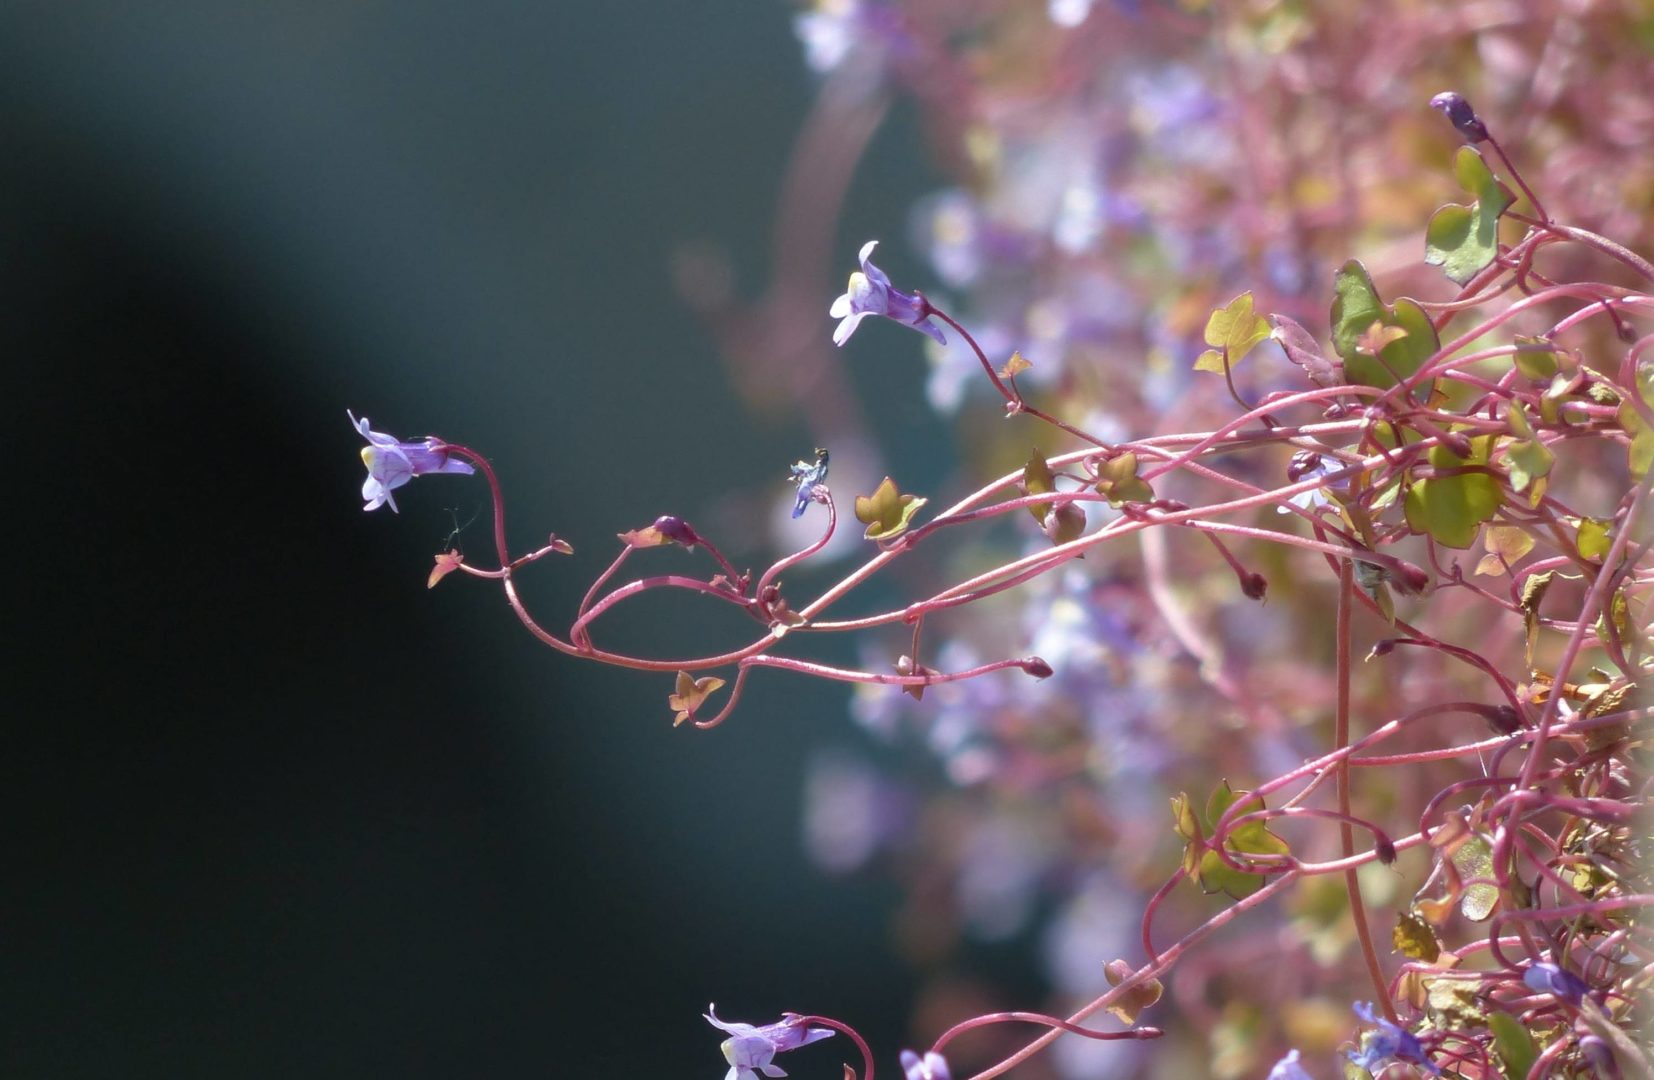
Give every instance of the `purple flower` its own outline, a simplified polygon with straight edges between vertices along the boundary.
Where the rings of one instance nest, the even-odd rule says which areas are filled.
[[[833,335],[834,344],[843,345],[866,315],[880,315],[913,327],[927,334],[940,344],[945,344],[946,340],[941,330],[929,320],[931,310],[927,302],[920,297],[903,293],[893,287],[887,275],[870,261],[870,256],[879,241],[868,241],[858,254],[861,270],[850,275],[846,292],[835,300],[830,309],[830,315],[841,320]]]
[[[1375,1074],[1392,1060],[1414,1064],[1439,1077],[1442,1071],[1426,1057],[1421,1043],[1415,1036],[1387,1019],[1375,1016],[1372,1003],[1354,1003],[1353,1009],[1364,1022],[1374,1025],[1377,1030],[1364,1034],[1360,1051],[1346,1051],[1346,1055],[1352,1063]]]
[[[363,509],[370,511],[388,503],[394,512],[399,512],[391,492],[417,476],[432,473],[472,474],[475,470],[471,464],[451,456],[449,446],[432,436],[414,441],[401,441],[393,436],[372,430],[366,417],[359,420],[347,409],[347,415],[356,429],[369,443],[361,451],[361,458],[369,473],[361,492],[367,501]]]
[[[1311,1080],[1309,1074],[1299,1065],[1300,1053],[1297,1049],[1293,1049],[1275,1064],[1265,1080]]]
[[[720,1046],[730,1067],[723,1080],[757,1080],[758,1073],[774,1078],[787,1076],[786,1072],[772,1063],[774,1056],[832,1036],[834,1032],[828,1028],[806,1026],[803,1016],[793,1013],[785,1013],[781,1021],[760,1027],[743,1023],[725,1023],[715,1016],[715,1006],[709,1004],[709,1012],[703,1016],[713,1025],[731,1035]]]
[[[1548,993],[1577,1007],[1581,1005],[1588,987],[1580,978],[1552,963],[1533,963],[1524,974],[1523,981],[1527,987],[1539,993]]]
[[[816,459],[814,463],[801,460],[789,467],[789,481],[797,485],[797,498],[791,516],[796,519],[802,515],[813,495],[817,486],[825,483],[828,474],[829,456],[827,449],[815,448]]]
[[[917,1053],[910,1050],[903,1050],[899,1056],[900,1063],[904,1070],[903,1080],[952,1080],[951,1072],[944,1057],[937,1052],[926,1052],[922,1059]]]

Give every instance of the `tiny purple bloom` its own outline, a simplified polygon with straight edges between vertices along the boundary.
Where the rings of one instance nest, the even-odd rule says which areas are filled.
[[[347,409],[347,415],[356,429],[369,443],[361,451],[361,458],[369,473],[361,491],[367,502],[363,509],[370,511],[388,503],[394,512],[399,512],[391,492],[417,476],[432,473],[470,474],[475,471],[472,465],[451,455],[448,445],[432,437],[409,441],[398,440],[393,436],[372,430],[366,417],[359,420]]]
[[[1375,1074],[1393,1059],[1417,1065],[1434,1075],[1441,1076],[1441,1070],[1426,1057],[1421,1043],[1415,1036],[1387,1019],[1376,1016],[1372,1003],[1357,1002],[1352,1008],[1362,1020],[1375,1026],[1377,1030],[1364,1034],[1360,1051],[1346,1051],[1346,1055],[1352,1063]]]
[[[1300,1055],[1299,1050],[1293,1049],[1275,1064],[1265,1080],[1311,1080],[1310,1075],[1299,1065]]]
[[[1523,981],[1527,987],[1539,993],[1548,993],[1577,1007],[1581,1004],[1588,987],[1580,978],[1552,963],[1533,963],[1524,974]]]
[[[803,1017],[793,1013],[785,1013],[781,1021],[760,1027],[743,1023],[725,1023],[715,1016],[715,1006],[709,1004],[709,1012],[703,1016],[713,1025],[731,1035],[720,1046],[730,1067],[723,1080],[757,1080],[759,1073],[771,1078],[785,1077],[787,1072],[772,1063],[774,1056],[832,1036],[835,1032],[828,1028],[806,1026]]]
[[[816,448],[816,459],[814,463],[801,460],[789,467],[790,471],[789,481],[797,485],[797,498],[791,516],[796,519],[802,515],[811,499],[817,486],[825,483],[828,474],[829,456],[827,449]]]
[[[881,315],[924,332],[940,344],[946,344],[942,330],[929,320],[930,308],[921,298],[901,292],[893,287],[888,276],[869,260],[878,241],[868,241],[859,252],[860,270],[850,276],[846,292],[834,300],[829,315],[841,320],[833,335],[834,345],[842,345],[851,335],[866,315]]]
[[[910,1050],[903,1050],[899,1059],[904,1071],[903,1080],[952,1080],[951,1071],[944,1057],[936,1052],[926,1052],[922,1059],[917,1053]]]

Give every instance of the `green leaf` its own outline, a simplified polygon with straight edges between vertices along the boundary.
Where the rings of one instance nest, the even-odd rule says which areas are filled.
[[[1206,893],[1224,892],[1236,899],[1241,899],[1263,887],[1265,875],[1237,870],[1228,865],[1217,852],[1205,849],[1202,836],[1212,830],[1216,823],[1233,804],[1243,803],[1236,812],[1238,816],[1264,809],[1262,797],[1244,798],[1250,793],[1233,791],[1225,779],[1212,793],[1207,803],[1203,830],[1198,823],[1193,828],[1194,836],[1186,847],[1185,866],[1196,863],[1192,876]],[[1288,854],[1290,849],[1286,842],[1268,830],[1264,821],[1254,821],[1230,830],[1225,839],[1225,850],[1238,854]],[[1182,803],[1174,799],[1174,812],[1178,816],[1179,833],[1189,839],[1189,833],[1185,831],[1193,817],[1186,796],[1180,796]]]
[[[1195,363],[1195,370],[1223,373],[1226,365],[1232,369],[1259,343],[1269,338],[1271,329],[1269,323],[1255,312],[1252,293],[1248,290],[1236,297],[1225,307],[1213,311],[1205,328],[1204,341],[1213,348],[1202,353]]]
[[[1412,299],[1399,299],[1393,308],[1382,302],[1365,267],[1357,260],[1350,260],[1335,275],[1335,297],[1331,311],[1334,348],[1344,361],[1345,378],[1353,384],[1387,388],[1415,373],[1440,347],[1439,338],[1427,314]],[[1376,357],[1361,346],[1372,343],[1375,322],[1382,328],[1398,328],[1406,334],[1383,345]],[[1426,397],[1430,388],[1428,384],[1422,388]]]
[[[1047,461],[1036,447],[1024,467],[1023,476],[1023,489],[1028,495],[1047,494],[1055,491],[1054,476]],[[1043,525],[1052,507],[1051,502],[1040,502],[1027,507],[1035,520]]]
[[[1514,356],[1514,364],[1520,374],[1534,382],[1548,382],[1555,376],[1559,368],[1554,347],[1543,338],[1516,334],[1515,339],[1518,349]]]
[[[1526,490],[1535,480],[1548,475],[1554,462],[1554,456],[1546,446],[1536,441],[1521,441],[1508,444],[1505,451],[1506,465],[1512,487],[1517,493]]]
[[[1539,1054],[1538,1048],[1528,1029],[1516,1018],[1505,1012],[1492,1011],[1487,1014],[1488,1026],[1494,1037],[1495,1045],[1507,1080],[1525,1080]]]
[[[1134,452],[1125,452],[1098,465],[1097,492],[1106,496],[1112,506],[1116,507],[1129,502],[1146,502],[1154,500],[1154,494],[1149,484],[1137,477],[1138,461]]]
[[[1407,524],[1416,532],[1426,533],[1445,546],[1462,549],[1471,546],[1482,523],[1493,518],[1500,504],[1499,487],[1494,478],[1484,472],[1467,472],[1450,475],[1440,475],[1414,481],[1408,491],[1404,507]],[[1471,440],[1472,452],[1470,458],[1461,458],[1445,446],[1432,447],[1426,458],[1433,469],[1442,470],[1487,464],[1493,436],[1483,436]]]
[[[1427,226],[1425,263],[1442,267],[1449,279],[1460,285],[1465,284],[1495,259],[1498,249],[1498,219],[1514,200],[1509,190],[1493,176],[1479,152],[1471,146],[1464,146],[1456,153],[1454,172],[1462,188],[1477,198],[1470,206],[1447,204],[1436,211]]]
[[[1607,555],[1611,545],[1610,532],[1612,521],[1592,518],[1582,518],[1579,523],[1576,543],[1581,556],[1592,561],[1599,561]]]
[[[1020,373],[1029,369],[1033,366],[1032,362],[1023,357],[1020,351],[1013,351],[1012,355],[999,370],[999,375],[1004,378],[1013,378]]]
[[[887,475],[871,496],[859,496],[855,498],[854,510],[856,518],[868,526],[864,534],[867,539],[878,541],[893,539],[907,530],[913,516],[929,500],[909,494],[900,494],[892,479]]]

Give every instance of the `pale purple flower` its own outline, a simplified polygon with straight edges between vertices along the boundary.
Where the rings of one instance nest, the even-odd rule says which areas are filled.
[[[828,476],[829,458],[828,450],[816,448],[816,459],[813,463],[801,460],[789,467],[789,480],[797,486],[797,497],[791,516],[796,519],[802,515],[819,485],[824,484]]]
[[[1053,23],[1064,28],[1072,28],[1081,25],[1090,14],[1094,0],[1048,0],[1048,16]]]
[[[941,1054],[934,1052],[926,1052],[922,1058],[916,1053],[910,1050],[905,1050],[900,1053],[899,1061],[904,1070],[903,1080],[952,1080],[952,1075],[947,1062]]]
[[[1346,470],[1346,464],[1335,458],[1321,456],[1309,451],[1300,451],[1292,460],[1288,470],[1288,479],[1294,483],[1313,478],[1326,479]],[[1289,500],[1292,505],[1313,514],[1323,507],[1331,505],[1332,501],[1326,493],[1328,489],[1340,492],[1348,490],[1349,478],[1345,477],[1336,482],[1300,493]],[[1286,506],[1276,506],[1277,513],[1284,514],[1293,512]]]
[[[819,0],[814,9],[794,16],[794,30],[804,47],[808,66],[817,73],[827,73],[840,65],[857,42],[861,12],[859,0]]]
[[[715,1016],[715,1006],[709,1004],[709,1012],[703,1016],[713,1025],[731,1035],[720,1046],[730,1067],[723,1080],[757,1080],[759,1073],[771,1078],[785,1077],[787,1072],[772,1063],[774,1056],[829,1037],[835,1034],[831,1028],[809,1027],[802,1016],[794,1013],[785,1013],[781,1021],[760,1027],[743,1023],[725,1023]]]
[[[832,303],[829,315],[841,320],[832,337],[835,345],[842,345],[853,333],[861,320],[868,315],[879,315],[910,326],[927,334],[940,344],[947,344],[940,328],[930,321],[931,307],[920,297],[903,293],[893,287],[888,276],[869,260],[878,241],[868,241],[858,255],[861,269],[850,276],[846,291]]]
[[[1527,987],[1539,993],[1548,993],[1577,1007],[1581,1004],[1588,987],[1580,978],[1552,963],[1541,962],[1532,964],[1523,975],[1523,982]]]
[[[1362,1020],[1375,1026],[1376,1030],[1364,1034],[1360,1051],[1346,1051],[1346,1055],[1352,1063],[1374,1074],[1393,1061],[1400,1061],[1416,1065],[1437,1076],[1441,1076],[1441,1070],[1425,1056],[1425,1051],[1417,1037],[1387,1019],[1377,1016],[1371,1003],[1357,1002],[1352,1008]]]
[[[1300,1053],[1297,1049],[1293,1049],[1275,1064],[1265,1080],[1311,1080],[1309,1074],[1299,1065]]]
[[[471,474],[475,471],[472,465],[452,455],[447,444],[432,437],[406,441],[372,430],[366,416],[359,420],[347,409],[347,414],[356,430],[369,442],[361,451],[361,458],[369,473],[361,491],[366,502],[364,509],[370,511],[388,503],[394,512],[399,512],[391,492],[417,476],[433,473]]]

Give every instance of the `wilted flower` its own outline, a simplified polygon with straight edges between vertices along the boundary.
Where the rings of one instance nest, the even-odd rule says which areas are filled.
[[[1548,993],[1577,1007],[1581,1004],[1588,987],[1580,978],[1552,963],[1541,962],[1532,964],[1523,975],[1523,982],[1527,987],[1539,993]]]
[[[359,420],[347,409],[352,424],[368,443],[361,451],[361,458],[369,473],[361,491],[366,501],[364,510],[373,510],[387,503],[394,512],[399,512],[391,492],[417,476],[432,473],[472,474],[475,470],[472,465],[451,455],[449,447],[440,440],[430,437],[412,441],[397,440],[394,436],[372,430],[366,417]]]
[[[870,256],[879,241],[868,241],[858,255],[861,269],[850,276],[846,292],[835,300],[830,309],[830,315],[841,320],[833,335],[834,344],[841,345],[849,338],[863,318],[868,315],[881,315],[924,332],[940,344],[947,343],[943,333],[929,318],[932,309],[919,297],[901,292],[893,287],[888,276],[870,261]]]
[[[1297,1049],[1292,1049],[1288,1054],[1275,1063],[1265,1080],[1311,1080],[1310,1075],[1299,1065],[1300,1053]]]
[[[1346,1055],[1352,1063],[1375,1074],[1392,1060],[1414,1064],[1437,1076],[1441,1075],[1441,1070],[1426,1057],[1421,1043],[1415,1036],[1387,1019],[1376,1016],[1371,1003],[1357,1002],[1352,1008],[1365,1023],[1375,1025],[1377,1030],[1364,1034],[1360,1051],[1346,1051]]]
[[[709,1012],[703,1016],[713,1025],[731,1035],[720,1046],[730,1066],[724,1080],[757,1080],[758,1072],[770,1078],[785,1077],[787,1072],[772,1063],[774,1056],[832,1036],[834,1032],[828,1028],[807,1026],[803,1017],[793,1013],[785,1014],[781,1021],[760,1027],[743,1023],[725,1023],[715,1016],[715,1006],[709,1004]]]
[[[797,485],[797,498],[791,516],[796,519],[802,515],[812,497],[817,486],[825,483],[828,474],[829,456],[827,449],[815,448],[816,458],[814,463],[801,460],[789,467],[789,481]]]
[[[926,1052],[922,1058],[916,1053],[910,1050],[903,1050],[898,1058],[904,1070],[903,1080],[952,1080],[952,1075],[947,1062],[941,1054],[934,1052]]]

